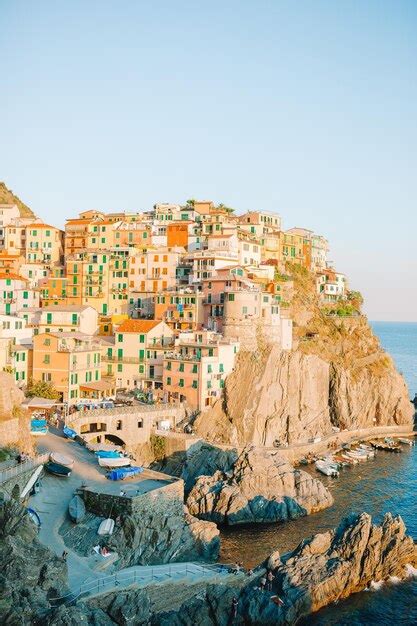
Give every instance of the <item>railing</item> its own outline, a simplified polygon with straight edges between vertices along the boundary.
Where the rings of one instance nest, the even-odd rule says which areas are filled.
[[[138,585],[146,586],[154,582],[161,582],[164,580],[174,579],[178,580],[190,576],[200,576],[204,579],[205,577],[216,578],[230,574],[234,566],[222,564],[178,563],[173,564],[154,566],[133,567],[126,571],[122,571],[109,576],[98,578],[97,580],[83,584],[72,592],[60,597],[51,598],[49,601],[55,605],[76,603],[81,597],[92,596],[108,592],[116,588]]]
[[[42,455],[37,455],[34,459],[30,459],[15,466],[2,471],[0,471],[0,483],[4,483],[11,478],[18,476],[25,472],[37,467],[42,464],[46,463],[48,460],[48,454],[44,454]]]
[[[142,413],[163,412],[169,414],[176,412],[179,408],[179,404],[175,405],[171,403],[166,405],[161,404],[150,405],[142,404],[134,406],[129,406],[117,407],[106,409],[88,409],[84,411],[78,411],[73,413],[68,416],[67,421],[68,423],[72,423],[84,420],[89,417],[100,416],[115,416],[123,414],[130,414],[139,415]]]

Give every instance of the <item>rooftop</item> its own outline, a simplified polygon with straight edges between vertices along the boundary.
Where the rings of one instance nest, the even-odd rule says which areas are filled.
[[[161,323],[161,320],[143,320],[127,319],[118,327],[117,332],[120,333],[146,333],[152,330]]]

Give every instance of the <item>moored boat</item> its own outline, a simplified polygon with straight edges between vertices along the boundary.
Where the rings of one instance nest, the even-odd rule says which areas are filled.
[[[64,426],[63,431],[63,433],[65,437],[70,439],[74,439],[77,435],[76,431],[66,426]]]
[[[122,452],[121,452],[117,450],[99,450],[95,452],[95,455],[99,458],[119,458],[123,456]]]
[[[54,463],[67,467],[70,469],[72,469],[74,465],[74,460],[68,456],[60,453],[55,452],[51,452],[49,456],[50,460]]]
[[[315,466],[317,470],[318,471],[327,476],[334,477],[338,477],[339,473],[337,469],[335,469],[334,465],[326,462],[322,460],[319,460],[315,462]]]
[[[412,440],[405,438],[399,438],[398,441],[403,444],[405,445],[409,445],[410,447],[414,445],[414,442]]]
[[[46,435],[48,432],[48,427],[46,419],[31,419],[30,431],[31,435],[38,436]]]
[[[113,533],[114,527],[114,520],[110,518],[109,518],[102,521],[98,529],[98,534],[102,536],[105,535],[110,535]]]
[[[74,497],[70,500],[68,508],[69,516],[73,522],[78,523],[84,518],[86,511],[85,505],[83,499],[78,495],[74,495]]]
[[[103,458],[99,457],[98,462],[101,467],[115,468],[116,467],[123,467],[131,465],[131,459],[127,457],[107,458]]]
[[[39,528],[41,527],[41,520],[38,514],[35,510],[31,508],[27,508],[27,511],[30,518],[35,525]]]
[[[71,473],[71,469],[69,467],[50,461],[44,465],[46,471],[57,476],[62,477],[69,477]]]

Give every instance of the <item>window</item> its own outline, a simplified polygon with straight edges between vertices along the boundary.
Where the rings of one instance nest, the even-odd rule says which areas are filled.
[[[171,385],[171,377],[167,377],[167,385]]]
[[[214,350],[213,348],[209,348],[208,352],[208,356],[213,356],[213,350]]]
[[[51,382],[52,378],[52,377],[51,373],[45,372],[43,373],[42,374],[42,381],[45,382]]]
[[[120,362],[120,364],[118,364],[117,369],[118,372],[122,372],[123,370],[123,366]]]
[[[224,373],[224,366],[221,362],[219,365],[219,371],[220,373]]]
[[[72,314],[72,324],[76,325],[78,322],[78,318],[77,314]]]
[[[184,379],[180,378],[182,379],[179,379],[179,387],[184,387]]]
[[[25,291],[23,293],[23,299],[26,299],[27,301],[28,297],[28,293],[29,292]]]
[[[212,373],[212,366],[210,363],[207,367],[207,371],[208,373]]]
[[[248,310],[247,306],[243,306],[242,309],[242,313],[243,315],[247,315],[248,311]]]
[[[167,368],[167,370],[171,370],[171,362],[167,362],[166,370]]]
[[[234,301],[235,299],[235,294],[233,293],[229,293],[228,296],[229,296],[228,299],[230,301]]]
[[[52,322],[52,315],[51,313],[47,313],[47,324],[51,324]]]
[[[137,425],[138,428],[143,428],[143,419],[139,419],[141,420],[138,420]]]
[[[118,341],[119,343],[123,342],[123,334],[118,334]]]
[[[180,363],[179,366],[179,370],[180,372],[184,372],[184,363]]]
[[[140,334],[139,337],[139,342],[141,343],[145,343],[145,336],[144,334]]]
[[[117,420],[116,425],[116,430],[122,430],[122,420]]]
[[[49,354],[45,354],[44,357],[43,363],[46,364],[50,364],[50,356]]]
[[[198,387],[198,382],[197,380],[193,380],[192,383],[192,388],[197,389]]]
[[[123,349],[119,348],[117,352],[118,360],[124,359],[123,358]]]
[[[198,368],[197,364],[193,364],[192,369],[192,373],[196,373],[198,372]]]
[[[49,237],[51,233],[50,232],[49,230],[46,230],[46,236]]]
[[[50,346],[51,342],[50,338],[45,338],[44,342],[43,342],[45,346]]]

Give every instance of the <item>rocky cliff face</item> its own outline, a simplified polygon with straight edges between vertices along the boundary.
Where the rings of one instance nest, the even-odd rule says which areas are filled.
[[[0,615],[2,624],[32,624],[51,609],[49,598],[63,595],[68,591],[66,587],[67,575],[66,564],[39,543],[35,526],[30,519],[26,510],[13,499],[0,505]]]
[[[411,537],[407,536],[401,518],[387,514],[381,526],[373,525],[370,516],[365,514],[352,516],[343,521],[336,530],[315,536],[302,542],[293,552],[280,559],[277,553],[271,555],[270,564],[275,576],[272,591],[261,592],[258,585],[259,577],[243,584],[240,590],[222,585],[209,585],[205,593],[183,604],[179,610],[156,615],[153,624],[190,626],[197,623],[207,625],[247,624],[268,625],[272,624],[281,625],[295,624],[299,619],[327,605],[368,587],[372,581],[380,581],[392,576],[401,578],[407,575],[407,565],[417,563],[417,549]],[[233,596],[238,598],[238,615],[231,621]],[[273,602],[277,596],[283,601],[283,605]]]
[[[211,476],[202,476],[198,479],[187,500],[187,505],[191,513],[202,519],[232,525],[242,523],[267,523],[294,519],[320,510],[332,504],[333,499],[330,493],[319,480],[314,479],[307,472],[296,470],[276,452],[269,452],[249,446],[241,454],[234,464],[231,470],[226,472],[218,471]]]
[[[0,204],[6,204],[17,205],[19,209],[21,217],[35,217],[35,216],[31,209],[26,205],[16,196],[13,194],[12,190],[8,189],[4,182],[0,182]]]
[[[239,352],[235,369],[226,381],[224,395],[210,411],[202,414],[195,422],[196,433],[210,441],[242,445],[251,442],[257,445],[271,446],[275,440],[285,443],[307,442],[309,438],[331,434],[333,426],[343,429],[369,428],[373,426],[411,424],[413,411],[404,379],[396,370],[392,360],[382,349],[364,317],[338,318],[326,315],[320,307],[310,278],[304,276],[302,281],[296,281],[294,301],[291,314],[295,322],[295,350],[288,352],[281,351],[277,345],[270,346],[259,343],[256,352]]]
[[[122,524],[119,531],[113,535],[109,543],[110,548],[119,554],[118,568],[134,565],[148,565],[165,563],[177,561],[194,561],[199,560],[212,561],[217,559],[220,547],[220,540],[219,531],[214,523],[200,520],[190,515],[186,507],[181,506],[181,513],[167,507],[166,514],[160,513],[143,513],[139,516],[130,515],[122,520]]]

